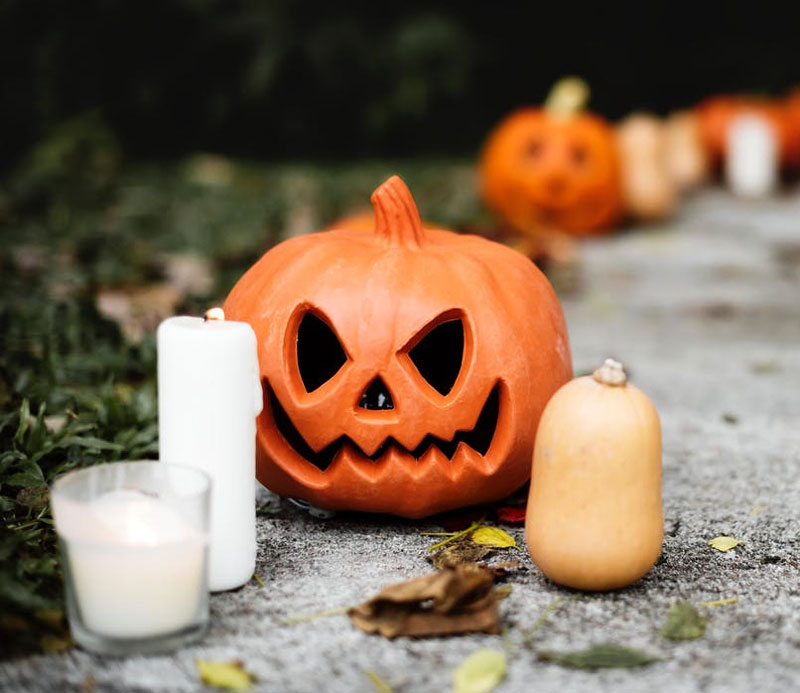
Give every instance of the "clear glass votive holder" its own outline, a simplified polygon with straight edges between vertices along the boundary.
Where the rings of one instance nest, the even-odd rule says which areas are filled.
[[[172,650],[202,637],[208,626],[208,529],[211,479],[198,469],[153,461],[132,461],[105,464],[70,472],[58,478],[51,487],[51,504],[60,546],[65,583],[68,621],[75,641],[88,651],[113,655],[142,654]]]

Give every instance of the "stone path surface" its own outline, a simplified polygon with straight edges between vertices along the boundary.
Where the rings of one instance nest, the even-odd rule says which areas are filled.
[[[800,689],[800,193],[764,203],[743,203],[718,190],[691,200],[670,224],[588,243],[581,252],[580,290],[564,299],[577,373],[590,370],[609,354],[625,362],[634,382],[653,397],[663,423],[665,536],[663,559],[641,583],[616,593],[590,596],[561,607],[536,634],[535,649],[576,649],[604,641],[644,649],[663,660],[641,670],[575,671],[537,661],[532,651],[511,645],[507,677],[496,691],[787,691]],[[240,659],[258,678],[257,691],[373,692],[365,671],[374,671],[398,693],[451,690],[453,668],[480,647],[502,648],[505,642],[497,635],[390,641],[356,631],[345,616],[330,616],[286,626],[282,620],[359,603],[389,583],[427,572],[424,553],[431,540],[418,532],[435,526],[382,518],[341,516],[319,521],[284,502],[277,514],[260,518],[258,568],[265,586],[252,582],[237,592],[213,596],[211,629],[201,644],[161,657],[118,659],[95,657],[79,650],[0,664],[0,687],[5,691],[196,691],[200,688],[193,659]],[[523,553],[524,570],[509,578],[514,590],[501,607],[510,644],[518,641],[554,599],[570,593],[547,582]],[[668,609],[679,597],[695,603],[737,597],[736,604],[705,609],[709,622],[704,639],[672,644],[658,635]],[[709,549],[707,541],[718,535],[733,535],[744,543],[726,554]],[[524,531],[513,529],[520,544]]]

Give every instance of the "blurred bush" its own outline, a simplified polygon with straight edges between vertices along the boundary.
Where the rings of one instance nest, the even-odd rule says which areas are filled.
[[[391,3],[357,0],[347,3],[285,0],[0,0],[0,103],[0,169],[8,169],[32,145],[58,125],[93,111],[116,133],[125,152],[135,158],[172,157],[201,149],[257,158],[350,158],[373,156],[474,154],[488,128],[509,108],[540,101],[553,81],[565,74],[582,74],[593,87],[593,108],[614,118],[640,107],[662,111],[692,103],[714,91],[741,90],[781,91],[797,79],[796,34],[798,7],[769,12],[762,2],[757,13],[745,0],[728,2],[723,11],[702,12],[672,3],[621,2],[590,7],[566,3],[545,7],[538,3],[460,3],[449,0],[407,0]]]

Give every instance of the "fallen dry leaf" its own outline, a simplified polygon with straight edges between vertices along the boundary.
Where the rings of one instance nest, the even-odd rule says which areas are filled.
[[[472,533],[470,538],[474,543],[485,546],[490,546],[496,548],[513,548],[518,549],[515,538],[503,530],[495,527],[479,527]]]
[[[180,291],[168,283],[161,283],[146,287],[134,287],[127,289],[101,289],[94,298],[98,312],[103,316],[118,323],[123,334],[132,342],[138,342],[147,334],[155,331],[161,321],[174,314],[184,298]]]
[[[638,650],[613,644],[598,644],[584,650],[564,652],[539,652],[538,656],[540,660],[554,663],[565,667],[579,669],[622,668],[635,668],[648,665],[657,662],[659,658]]]
[[[733,537],[727,536],[718,536],[708,542],[708,545],[721,552],[726,552],[740,545],[740,541]]]
[[[475,543],[466,537],[463,537],[443,547],[435,553],[426,557],[429,562],[438,570],[455,568],[460,565],[471,563],[476,563],[494,553],[494,548],[489,546],[483,546]]]
[[[730,597],[717,600],[706,601],[699,604],[700,607],[706,608],[710,608],[729,605],[733,604],[738,603],[739,599],[738,597]]]
[[[471,525],[479,526],[482,522],[486,515],[486,509],[481,507],[473,507],[466,509],[461,509],[448,513],[442,517],[441,526],[446,530],[452,532],[456,532],[467,528]]]
[[[196,665],[201,678],[205,684],[218,688],[229,690],[250,690],[255,677],[245,670],[242,663],[238,661],[217,662],[195,659]]]
[[[706,620],[695,608],[685,601],[678,601],[669,611],[664,625],[661,630],[662,637],[669,640],[691,640],[700,638],[705,634],[706,626]]]
[[[501,682],[505,675],[506,671],[507,658],[504,652],[488,648],[485,648],[477,651],[468,657],[456,668],[453,678],[453,693],[489,693]]]
[[[203,256],[193,253],[176,253],[163,256],[163,269],[168,284],[178,291],[183,296],[206,296],[211,292],[214,286],[214,272],[210,261]]]
[[[370,670],[364,672],[377,693],[393,693],[392,689],[378,674]]]
[[[522,569],[522,563],[517,560],[512,560],[510,561],[502,561],[490,564],[482,564],[492,571],[496,578],[500,579],[504,578],[510,574],[514,574]]]
[[[479,566],[466,564],[388,586],[371,599],[349,610],[348,614],[355,626],[368,633],[377,633],[388,638],[400,636],[421,637],[480,632],[496,634],[500,631],[498,602],[505,596],[493,587],[494,576],[490,570]]]
[[[524,523],[526,518],[526,507],[502,507],[497,509],[497,516],[499,521],[508,524],[515,525]]]

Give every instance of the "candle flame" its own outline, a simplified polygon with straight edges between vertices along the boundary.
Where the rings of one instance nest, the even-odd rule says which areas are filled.
[[[225,315],[223,309],[220,307],[215,307],[206,311],[204,315],[204,319],[206,322],[212,320],[216,320],[225,321]]]

